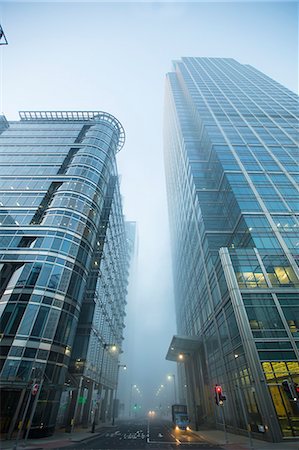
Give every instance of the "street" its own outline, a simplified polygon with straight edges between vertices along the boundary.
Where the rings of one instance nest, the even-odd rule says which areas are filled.
[[[103,430],[103,433],[92,438],[90,438],[75,445],[66,447],[73,450],[90,450],[115,449],[137,450],[146,449],[150,450],[161,449],[177,449],[178,447],[183,450],[191,447],[194,450],[221,450],[220,446],[208,442],[202,439],[196,434],[191,431],[174,431],[172,425],[169,421],[164,421],[156,419],[152,419],[149,421],[144,420],[118,421],[116,426],[108,430]],[[62,450],[62,448],[57,448],[57,450]]]

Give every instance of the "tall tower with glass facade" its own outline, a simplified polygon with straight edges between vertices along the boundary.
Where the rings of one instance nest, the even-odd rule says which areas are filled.
[[[0,255],[1,381],[1,432],[12,436],[19,422],[27,423],[32,418],[30,436],[45,435],[53,432],[56,422],[70,430],[79,423],[85,426],[98,423],[102,416],[111,415],[113,393],[116,389],[119,359],[123,336],[129,257],[116,162],[116,154],[124,144],[124,131],[118,120],[106,112],[59,112],[20,112],[20,121],[8,122],[3,116],[0,122],[0,239],[1,251]]]
[[[243,65],[232,59],[220,58],[184,58],[173,63],[173,71],[167,75],[165,114],[165,164],[171,234],[178,337],[174,335],[166,358],[184,363],[186,380],[185,392],[192,421],[196,426],[205,422],[221,424],[224,416],[227,425],[236,431],[250,429],[253,434],[268,440],[277,441],[299,435],[299,331],[299,210],[298,99],[295,94],[249,65]],[[215,385],[220,385],[227,398],[222,408],[215,403]]]

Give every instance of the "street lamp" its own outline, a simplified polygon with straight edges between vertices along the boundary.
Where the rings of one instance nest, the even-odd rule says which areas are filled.
[[[175,374],[171,374],[167,376],[167,379],[170,380],[173,378],[174,388],[174,400],[176,405],[177,401],[177,391],[176,387]]]
[[[116,404],[117,396],[118,384],[119,370],[121,366],[125,371],[127,368],[127,366],[123,364],[118,364],[117,369],[116,386],[115,390],[115,394],[113,404],[112,424],[114,427],[115,422]]]
[[[163,388],[164,390],[164,386],[165,385],[161,384],[158,389],[156,395],[157,397],[159,395],[162,390]]]
[[[161,384],[158,389],[155,396],[159,398],[157,399],[158,403],[157,408],[158,408],[160,413],[162,416],[166,414],[167,410],[167,402],[168,404],[167,395],[167,391],[164,384]]]
[[[113,353],[117,351],[118,347],[114,344],[109,344],[105,343],[103,344],[103,348],[100,366],[99,381],[101,386],[100,395],[100,399],[97,399],[96,403],[96,407],[94,413],[93,421],[92,426],[91,433],[94,433],[98,414],[99,414],[100,407],[99,409],[100,404],[102,395],[103,385],[101,380],[103,369],[103,364],[105,352],[105,350],[110,348]]]
[[[129,417],[131,417],[132,400],[133,393],[133,389],[137,389],[137,385],[136,384],[132,385],[134,384],[131,384],[130,396],[129,405]]]

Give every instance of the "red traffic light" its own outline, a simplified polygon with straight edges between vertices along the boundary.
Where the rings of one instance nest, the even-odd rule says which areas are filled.
[[[36,383],[32,386],[31,393],[34,397],[37,393],[39,389],[39,384]]]
[[[223,403],[226,399],[226,395],[225,397],[222,392],[222,387],[219,385],[215,385],[215,401],[217,405],[223,405]]]

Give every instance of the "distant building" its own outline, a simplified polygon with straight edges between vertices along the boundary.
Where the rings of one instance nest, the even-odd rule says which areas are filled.
[[[128,366],[128,370],[120,372],[118,389],[119,407],[118,415],[123,416],[130,417],[132,398],[132,380],[134,380],[136,371],[138,367],[138,357],[136,360],[136,337],[135,328],[139,319],[138,312],[138,308],[136,308],[136,302],[138,302],[138,290],[136,285],[138,281],[138,248],[139,244],[137,223],[133,221],[126,221],[126,233],[130,256],[130,264],[128,288],[128,296],[127,294],[128,304],[126,309],[127,319],[127,325],[124,331],[123,359]]]
[[[104,112],[20,112],[20,121],[8,122],[2,117],[0,124],[0,192],[0,236],[1,252],[0,256],[1,360],[1,432],[11,436],[21,418],[27,421],[34,406],[34,398],[28,403],[32,384],[38,384],[38,400],[30,432],[31,436],[52,434],[58,417],[58,423],[70,429],[79,422],[84,426],[110,416],[113,394],[117,382],[118,360],[122,345],[129,264],[129,250],[126,236],[115,156],[124,143],[124,130],[116,118]]]
[[[138,253],[138,240],[137,229],[137,225],[135,221],[126,221],[125,225],[126,227],[126,231],[127,241],[131,258],[132,258],[133,255]]]
[[[220,385],[226,397],[223,407],[227,426],[236,431],[249,429],[257,436],[265,435],[266,440],[277,441],[299,435],[299,396],[295,386],[299,381],[299,208],[298,183],[299,179],[298,128],[298,96],[252,67],[226,58],[183,58],[174,62],[172,73],[167,74],[166,93],[165,143],[165,160],[173,259],[177,325],[178,336],[173,338],[167,355],[168,359],[184,363],[186,371],[186,386],[181,386],[180,395],[185,391],[193,424],[217,422],[220,428],[223,419],[221,407],[215,404],[215,385]]]

